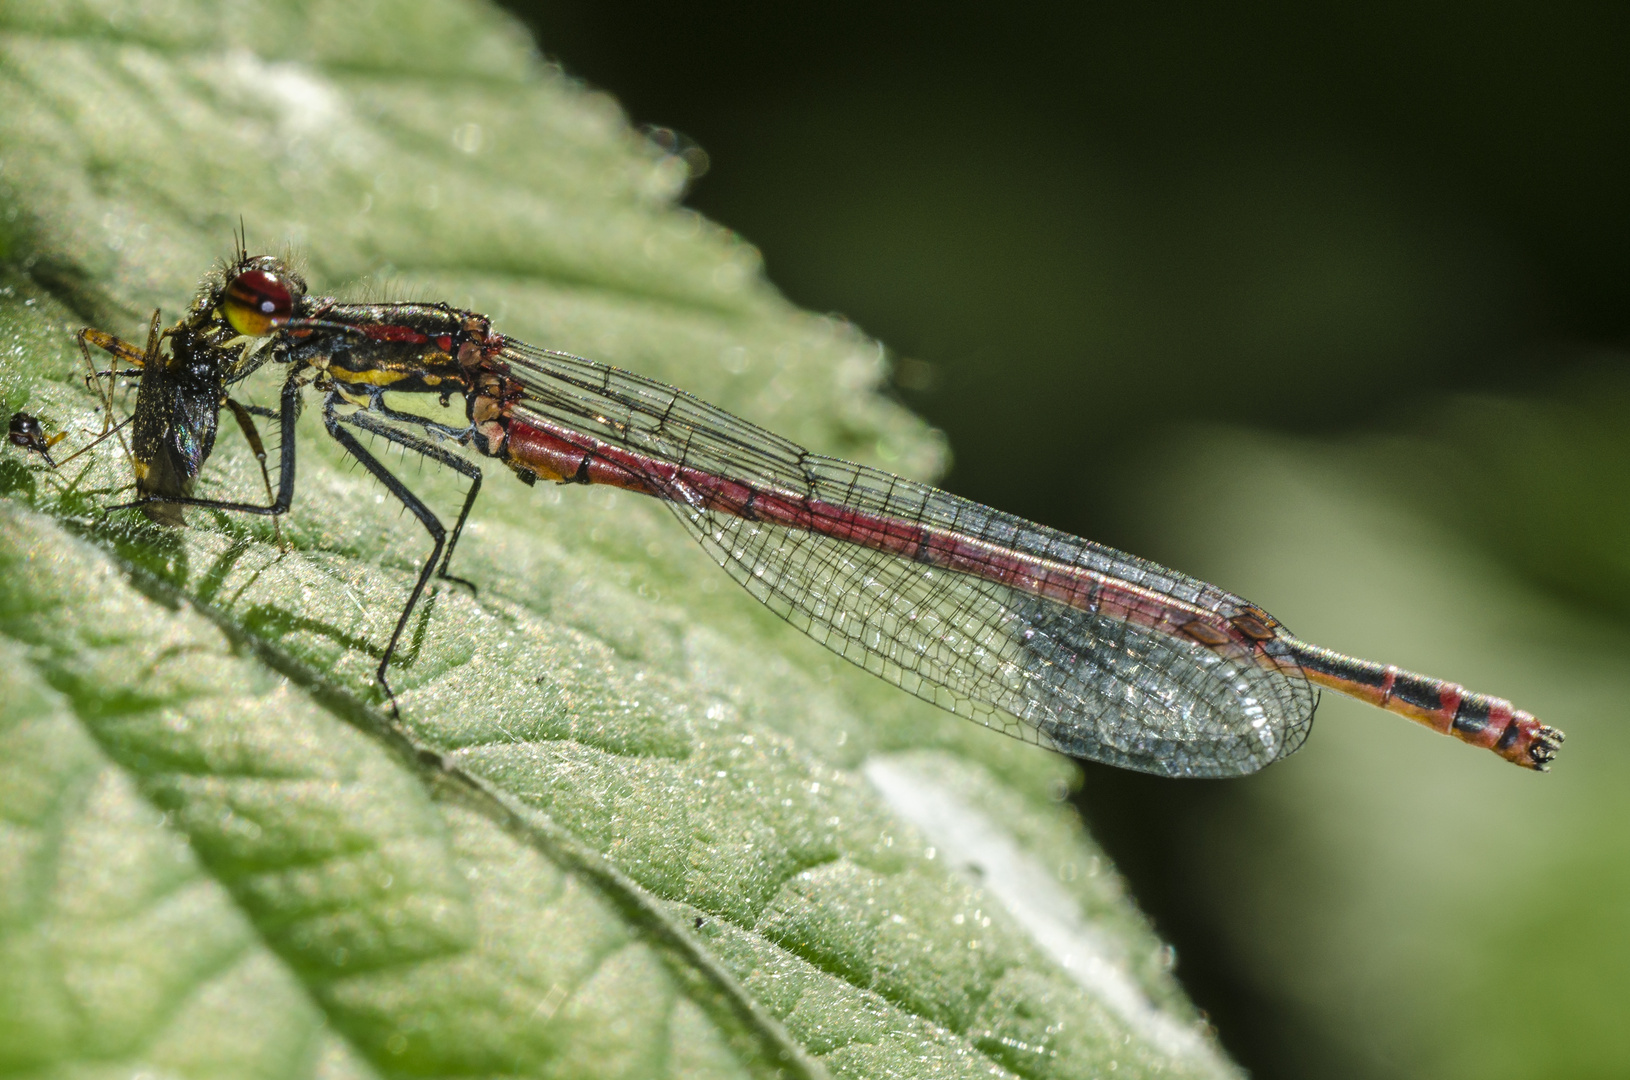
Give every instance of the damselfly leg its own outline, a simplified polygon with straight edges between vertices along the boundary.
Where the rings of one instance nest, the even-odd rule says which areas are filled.
[[[439,563],[439,577],[474,587],[471,583],[447,574],[448,565],[482,484],[482,471],[478,466],[420,437],[403,431],[362,411],[346,414],[336,411],[342,400],[332,393],[324,402],[324,423],[330,435],[420,521],[433,540],[432,552],[423,564],[382,655],[376,676],[388,699],[393,715],[399,715],[399,707],[387,677],[389,665],[411,616]],[[407,449],[469,478],[470,486],[451,533],[433,511],[346,429],[349,425]],[[401,419],[417,422],[420,418],[407,414],[397,414]]]

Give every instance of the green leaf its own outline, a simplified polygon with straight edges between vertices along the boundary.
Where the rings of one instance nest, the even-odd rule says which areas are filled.
[[[418,609],[393,669],[403,721],[382,714],[372,674],[427,540],[307,415],[299,424],[299,485],[280,548],[267,522],[197,511],[180,531],[114,511],[130,472],[115,438],[56,469],[11,448],[0,464],[0,1071],[19,1074],[685,1076],[843,1075],[1206,1076],[1232,1073],[1173,983],[1164,951],[1059,796],[1076,777],[1068,762],[939,713],[825,654],[734,588],[659,505],[621,493],[490,480],[458,556],[480,593],[442,587]],[[315,288],[435,297],[488,312],[506,332],[665,378],[820,449],[930,476],[942,454],[924,425],[875,395],[883,351],[842,321],[796,311],[765,283],[752,247],[677,205],[685,167],[630,130],[614,104],[539,62],[519,29],[489,7],[456,3],[168,5],[107,2],[0,6],[0,396],[66,434],[62,458],[103,428],[71,335],[87,323],[139,340],[153,307],[173,318],[241,218],[253,247],[295,244]],[[228,424],[200,482],[203,493],[260,498],[259,467]],[[458,480],[402,461],[410,484],[445,513],[457,508]],[[265,401],[274,372],[244,389]]]

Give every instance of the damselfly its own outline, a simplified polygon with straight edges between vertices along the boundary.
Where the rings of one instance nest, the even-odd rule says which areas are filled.
[[[381,658],[376,677],[395,708],[387,672],[407,622],[434,573],[443,575],[482,483],[482,470],[444,444],[462,445],[506,464],[524,483],[602,484],[660,499],[727,574],[787,621],[842,657],[951,712],[1075,756],[1169,776],[1227,776],[1249,773],[1296,750],[1308,734],[1321,686],[1359,698],[1535,770],[1546,770],[1564,736],[1510,702],[1301,642],[1264,610],[1231,593],[1164,567],[869,467],[818,455],[672,387],[610,366],[495,334],[486,316],[444,304],[351,304],[307,295],[305,282],[280,259],[240,252],[234,263],[207,277],[192,310],[170,335],[213,373],[199,379],[224,404],[224,387],[268,360],[288,366],[278,410],[282,433],[277,493],[267,505],[197,498],[181,482],[147,486],[135,504],[147,510],[186,504],[276,517],[290,510],[295,478],[294,422],[305,386],[322,392],[326,431],[417,517],[434,540]],[[369,433],[463,474],[471,483],[451,530],[352,434]],[[450,425],[389,407],[385,394],[461,395],[467,423]],[[194,473],[209,451],[184,458]]]

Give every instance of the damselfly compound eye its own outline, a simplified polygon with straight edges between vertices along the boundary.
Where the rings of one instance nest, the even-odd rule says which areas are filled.
[[[239,274],[228,284],[223,292],[220,306],[229,324],[241,334],[252,337],[264,336],[293,317],[296,290],[287,279],[265,270],[253,269]]]

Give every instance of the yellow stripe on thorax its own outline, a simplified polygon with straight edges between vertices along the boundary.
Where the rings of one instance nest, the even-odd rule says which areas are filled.
[[[356,385],[387,386],[415,376],[420,373],[401,370],[394,370],[383,368],[372,368],[356,371],[331,366],[327,371],[336,381]]]

